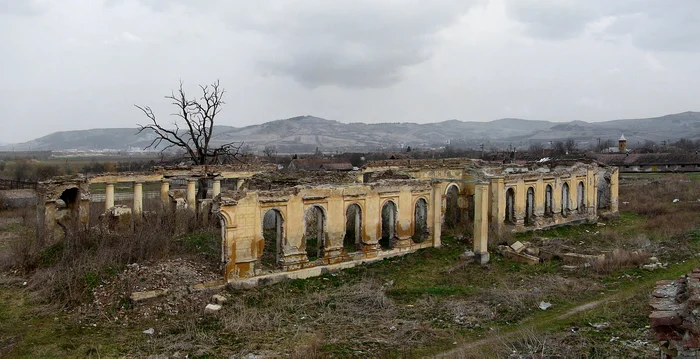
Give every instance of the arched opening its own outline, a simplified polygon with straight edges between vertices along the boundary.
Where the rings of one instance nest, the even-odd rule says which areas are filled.
[[[545,206],[544,211],[545,215],[550,216],[553,214],[552,198],[553,196],[552,186],[551,185],[547,185],[545,191]]]
[[[609,175],[606,176],[605,171],[599,175],[597,195],[597,209],[609,209],[611,204],[611,184]]]
[[[509,188],[506,192],[506,206],[505,221],[508,223],[515,224],[515,192],[513,188]]]
[[[413,238],[414,242],[419,243],[423,242],[427,239],[428,235],[428,226],[427,222],[428,212],[427,206],[428,206],[426,199],[421,198],[416,201],[415,205],[414,214],[414,229]]]
[[[379,242],[382,249],[391,249],[392,241],[396,236],[397,208],[393,201],[388,201],[382,206],[381,219],[381,238]]]
[[[312,206],[307,209],[304,217],[305,231],[304,241],[305,245],[305,250],[309,261],[313,261],[323,256],[326,233],[325,226],[326,219],[322,207],[318,206]]]
[[[55,223],[62,229],[64,236],[67,236],[77,230],[80,216],[80,190],[76,186],[63,191],[55,203],[56,207]]]
[[[449,186],[446,192],[446,199],[445,216],[444,221],[446,229],[455,229],[461,221],[461,216],[459,204],[459,188],[454,184]]]
[[[528,225],[533,225],[534,223],[534,208],[535,196],[534,189],[533,187],[529,187],[527,193],[526,200],[526,204],[525,223]]]
[[[356,252],[362,250],[361,239],[362,230],[361,215],[361,207],[357,204],[351,204],[346,211],[346,229],[343,244],[344,249],[348,252]]]
[[[79,188],[73,187],[68,189],[64,190],[59,198],[61,200],[65,203],[66,208],[71,210],[78,209],[80,200],[80,193]]]
[[[267,267],[277,267],[279,262],[279,257],[284,236],[284,223],[282,215],[277,209],[271,209],[266,211],[263,217],[263,224],[262,226],[264,243],[262,252],[259,259],[262,266]]]
[[[567,215],[569,210],[570,210],[570,202],[569,187],[568,183],[564,183],[562,187],[562,214],[563,216]]]
[[[580,181],[577,187],[577,202],[578,200],[577,207],[579,211],[579,212],[583,212],[585,209],[585,187],[583,181]]]

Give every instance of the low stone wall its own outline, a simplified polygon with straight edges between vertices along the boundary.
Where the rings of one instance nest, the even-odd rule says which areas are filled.
[[[7,209],[28,207],[32,206],[36,206],[37,202],[37,195],[35,190],[29,189],[16,189],[14,190],[0,190],[0,209]]]
[[[666,280],[657,282],[650,301],[653,311],[649,316],[651,328],[658,341],[665,358],[695,358],[700,357],[700,268],[696,268],[691,273],[682,276],[676,280]]]

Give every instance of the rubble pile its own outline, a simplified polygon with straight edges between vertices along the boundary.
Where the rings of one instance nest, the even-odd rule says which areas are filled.
[[[500,254],[505,258],[514,262],[530,265],[538,264],[545,261],[549,261],[554,259],[563,261],[561,269],[565,271],[576,271],[582,269],[591,267],[592,265],[603,264],[606,260],[610,260],[614,261],[619,258],[626,260],[630,258],[636,259],[644,259],[649,255],[643,251],[635,250],[631,252],[620,248],[611,251],[597,252],[591,249],[584,250],[585,253],[579,253],[577,248],[563,243],[560,239],[536,238],[540,245],[533,245],[533,243],[517,241],[510,245],[500,245],[498,248]],[[658,258],[653,256],[646,260],[647,264],[640,265],[640,269],[653,270],[667,268],[667,263],[660,262]]]
[[[124,270],[108,280],[105,280],[92,291],[93,301],[80,308],[80,312],[87,316],[98,316],[102,313],[112,313],[112,320],[123,322],[138,318],[153,318],[162,315],[177,315],[187,311],[202,310],[208,301],[211,294],[201,290],[201,283],[212,283],[220,279],[220,274],[213,268],[191,260],[180,258],[176,258],[156,263],[131,264]],[[211,287],[203,289],[216,289]]]

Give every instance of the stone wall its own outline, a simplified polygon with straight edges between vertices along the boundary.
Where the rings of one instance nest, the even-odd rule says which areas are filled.
[[[700,268],[696,268],[690,273],[675,280],[665,280],[657,282],[650,301],[653,311],[649,316],[651,329],[654,333],[665,358],[696,358],[700,356]]]

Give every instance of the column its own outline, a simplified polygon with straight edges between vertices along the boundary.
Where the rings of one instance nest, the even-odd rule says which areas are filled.
[[[433,216],[433,247],[441,247],[441,236],[442,214],[442,200],[443,196],[442,187],[440,183],[434,183],[432,197],[433,195],[433,204],[429,206],[429,210],[432,210]]]
[[[523,179],[519,179],[516,184],[515,189],[515,220],[516,230],[520,231],[524,230],[525,220],[525,212],[527,191],[527,187],[525,184]]]
[[[476,261],[481,264],[485,264],[489,262],[488,243],[488,183],[477,183],[475,186],[475,193],[474,197],[475,205],[474,228],[474,251]]]
[[[143,205],[143,182],[133,182],[133,211],[134,215],[139,215],[142,213]]]
[[[114,184],[112,183],[106,183],[105,188],[105,212],[110,210],[110,208],[114,207]]]
[[[505,210],[506,204],[504,178],[496,178],[492,180],[492,200],[493,202],[491,207],[492,211],[491,214],[491,218],[495,233],[498,235],[501,235],[503,231],[505,216]],[[476,198],[475,201],[476,204]]]
[[[163,179],[161,183],[160,194],[161,200],[164,205],[167,205],[169,202],[169,180],[165,179]]]
[[[611,172],[610,179],[610,211],[615,214],[619,212],[619,202],[618,204],[619,196],[619,190],[618,186],[619,182],[619,168],[613,168]]]
[[[221,193],[221,179],[219,178],[215,178],[213,179],[212,194],[212,198],[214,198]]]
[[[186,194],[187,204],[188,209],[193,210],[191,211],[196,211],[196,179],[188,179],[187,186],[187,190]]]
[[[361,241],[361,232],[360,234],[361,228],[361,214],[359,210],[355,211],[354,225],[355,241],[355,242],[358,246],[359,245]],[[356,250],[360,250],[360,248],[356,248]]]

